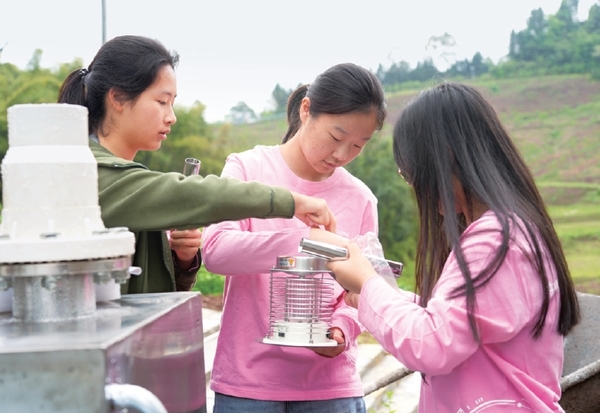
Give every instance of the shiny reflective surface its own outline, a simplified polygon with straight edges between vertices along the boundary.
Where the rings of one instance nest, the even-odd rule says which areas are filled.
[[[328,334],[335,301],[334,294],[334,281],[325,265],[326,260],[318,257],[310,257],[278,256],[276,265],[270,272],[269,330],[261,342],[268,344],[309,347],[338,346],[337,342],[329,338]]]
[[[62,320],[90,316],[94,313],[96,306],[93,276],[90,272],[86,274],[50,276],[36,277],[14,277],[12,282],[13,290],[13,315],[15,319],[28,322]]]
[[[12,287],[13,291],[12,306],[12,315],[17,320],[27,322],[53,322],[61,320],[74,319],[93,315],[96,308],[96,299],[94,282],[105,283],[113,279],[119,281],[128,279],[131,262],[130,256],[116,258],[95,260],[44,263],[0,264],[0,279],[7,285],[3,287]]]
[[[204,363],[201,297],[198,293],[172,293],[127,295],[116,301],[98,302],[94,315],[64,321],[31,323],[16,320],[10,312],[0,313],[0,398],[3,407],[12,412],[50,411],[73,412],[107,412],[108,408],[104,396],[104,385],[112,383],[126,383],[142,386],[156,395],[170,412],[204,412],[206,403],[206,387]]]

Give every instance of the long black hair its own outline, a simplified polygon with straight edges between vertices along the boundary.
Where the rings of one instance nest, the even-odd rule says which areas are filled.
[[[511,225],[522,225],[533,253],[532,259],[537,271],[544,298],[533,331],[533,337],[539,337],[544,326],[549,305],[549,286],[544,260],[546,250],[556,269],[560,293],[560,310],[557,331],[565,336],[580,319],[580,311],[576,294],[561,245],[531,173],[491,105],[475,88],[458,83],[446,82],[421,93],[410,102],[400,115],[393,130],[394,157],[402,175],[414,189],[418,205],[421,224],[416,263],[417,287],[421,297],[421,305],[426,306],[450,251],[454,251],[464,278],[464,285],[453,291],[454,296],[466,295],[470,326],[475,339],[480,340],[474,318],[475,292],[487,284],[503,262],[509,247],[509,230]],[[460,237],[471,217],[450,213],[440,214],[439,210],[455,211],[454,179],[462,183],[468,208],[471,212],[475,204],[485,205],[496,214],[501,225],[502,244],[488,266],[478,274],[470,273],[460,243]]]
[[[387,113],[383,88],[376,76],[366,69],[353,63],[342,63],[331,67],[316,77],[313,83],[299,86],[288,98],[287,113],[288,129],[282,141],[283,144],[293,137],[300,127],[301,122],[299,112],[302,101],[304,97],[310,98],[310,115],[316,117],[322,114],[343,114],[360,112],[365,113],[375,110],[377,121],[377,130],[381,129],[385,120]]]
[[[87,107],[88,113],[89,133],[96,133],[103,123],[106,113],[105,98],[111,88],[116,89],[125,101],[133,101],[154,82],[161,68],[166,65],[175,68],[180,58],[176,52],[169,52],[161,43],[156,40],[141,36],[126,35],[116,37],[105,43],[99,50],[88,68],[75,70],[69,74],[63,83],[59,93],[58,102],[81,105]]]

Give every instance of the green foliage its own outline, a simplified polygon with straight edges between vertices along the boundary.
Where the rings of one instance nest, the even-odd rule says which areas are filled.
[[[402,262],[404,267],[402,276],[398,280],[399,286],[404,289],[414,290],[414,263],[416,251],[416,239],[418,231],[418,219],[415,199],[411,189],[398,174],[398,169],[392,155],[392,144],[391,137],[382,131],[380,135],[373,138],[358,157],[347,166],[348,170],[367,185],[378,199],[379,229],[379,236],[386,258]]]
[[[394,62],[386,71],[380,64],[376,74],[388,92],[401,90],[399,85],[415,82],[429,82],[450,77],[475,78],[490,73],[497,78],[542,76],[552,74],[588,74],[600,80],[600,5],[595,4],[590,8],[588,20],[582,22],[576,21],[578,0],[563,0],[556,14],[546,16],[541,8],[532,10],[525,29],[518,32],[512,32],[509,39],[509,51],[507,59],[496,65],[477,51],[471,60],[467,59],[453,63],[445,72],[439,72],[430,60],[425,60],[412,69],[406,61]],[[444,40],[443,45],[450,49],[454,45]],[[441,41],[433,36],[434,41]]]
[[[392,63],[391,67],[386,71],[380,65],[376,74],[386,89],[400,83],[413,82],[426,82],[433,78],[440,77],[441,73],[437,69],[431,60],[425,60],[422,62],[418,62],[416,68],[411,70],[409,64],[406,62],[402,61],[398,63]]]
[[[583,201],[588,203],[600,205],[600,188],[590,191],[588,191],[583,198]]]
[[[393,408],[394,403],[393,401],[394,391],[392,390],[387,390],[383,396],[381,401],[381,405],[376,412],[375,411],[374,409],[369,409],[368,413],[397,413],[397,412],[398,411]]]
[[[585,30],[589,33],[600,33],[600,6],[597,2],[596,4],[592,5],[589,11],[587,22],[586,20],[584,24]]]
[[[204,295],[209,295],[222,294],[224,287],[224,279],[226,278],[220,275],[213,274],[209,272],[202,266],[199,271],[197,275],[197,280],[195,285],[192,291],[198,291]]]
[[[598,69],[599,57],[597,53],[597,48],[600,44],[600,31],[594,29],[599,26],[598,5],[593,5],[590,9],[588,21],[580,22],[576,21],[577,5],[577,0],[564,0],[556,14],[545,16],[542,9],[533,10],[527,24],[527,28],[517,33],[513,32],[510,39],[509,54],[509,61],[500,65],[492,72],[497,76],[512,76],[577,73],[595,73]]]
[[[257,145],[270,145],[280,143],[287,129],[287,125],[284,113],[278,116],[274,115],[270,120],[263,118],[258,122],[251,124],[229,125],[228,124],[216,125],[218,129],[217,134],[220,135],[222,140],[227,142],[229,152],[239,152],[251,149]]]
[[[214,138],[212,129],[203,118],[205,107],[202,103],[197,102],[190,108],[178,106],[174,109],[178,120],[173,126],[168,138],[163,144],[161,149],[157,151],[141,152],[136,156],[136,160],[152,169],[167,172],[181,172],[185,158],[192,157],[200,159],[201,163],[200,175],[219,174],[228,152],[227,136],[219,135]]]
[[[3,159],[8,147],[8,138],[7,109],[12,106],[17,104],[34,103],[51,103],[56,102],[62,80],[60,72],[40,68],[39,63],[41,56],[41,50],[36,50],[29,64],[29,69],[25,71],[19,69],[10,63],[0,64],[0,160]],[[0,193],[2,187],[0,182]]]
[[[454,77],[462,76],[472,78],[483,75],[489,71],[493,64],[489,59],[484,59],[481,53],[477,52],[473,57],[471,61],[467,59],[455,63],[446,71],[444,75]]]
[[[294,91],[290,90],[287,90],[283,88],[277,83],[272,93],[272,97],[275,104],[275,108],[274,113],[285,113],[287,106],[287,101],[290,95]]]
[[[378,200],[379,222],[379,238],[382,244],[386,257],[403,262],[414,259],[415,236],[418,225],[417,221],[416,206],[412,191],[397,173],[398,169],[392,155],[392,145],[390,136],[377,136],[368,144],[360,155],[346,167],[350,172],[365,183],[373,192]]]
[[[572,276],[578,291],[596,294],[600,294],[600,277],[599,273],[600,263],[598,252],[600,248],[600,202],[557,206],[550,206],[549,211],[558,235],[563,247]]]
[[[33,103],[47,103],[56,102],[61,83],[58,79],[51,75],[43,75],[41,76],[33,76],[20,79],[15,86],[16,87],[13,93],[7,99],[10,106],[18,104]]]
[[[230,109],[230,114],[231,122],[235,124],[247,123],[251,123],[257,120],[257,116],[253,109],[250,108],[245,102],[241,101],[234,106]]]

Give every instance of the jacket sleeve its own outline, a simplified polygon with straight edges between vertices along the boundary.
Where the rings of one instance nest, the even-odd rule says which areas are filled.
[[[201,258],[201,254],[200,249],[194,259],[191,265],[187,270],[183,270],[178,267],[176,254],[172,250],[172,255],[174,266],[174,274],[176,287],[176,291],[191,291],[196,282],[198,272],[202,263]]]
[[[286,188],[270,186],[256,182],[242,182],[238,180],[210,175],[204,177],[196,175],[187,177],[178,173],[166,173],[150,171],[140,165],[130,164],[125,166],[113,165],[107,166],[99,165],[99,199],[104,223],[108,227],[124,226],[133,231],[140,231],[197,228],[217,222],[228,220],[237,220],[251,217],[260,218],[291,218],[294,213],[294,203],[290,192]]]

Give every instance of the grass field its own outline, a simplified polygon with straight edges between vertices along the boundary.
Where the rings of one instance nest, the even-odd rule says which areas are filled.
[[[549,212],[552,217],[557,233],[564,249],[574,282],[578,291],[600,295],[600,203],[592,203],[588,204],[581,204],[554,206],[549,206]]]

